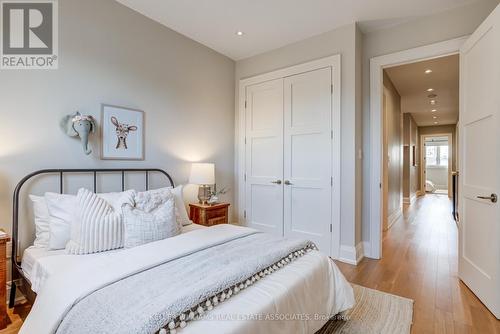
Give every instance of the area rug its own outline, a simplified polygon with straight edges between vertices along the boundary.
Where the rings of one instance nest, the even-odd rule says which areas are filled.
[[[405,334],[410,333],[413,313],[413,300],[356,285],[353,284],[356,302],[355,307],[337,316],[338,320],[331,320],[319,331],[315,334],[335,334],[333,333],[354,334],[362,333],[365,334],[377,334],[381,333],[388,334]]]

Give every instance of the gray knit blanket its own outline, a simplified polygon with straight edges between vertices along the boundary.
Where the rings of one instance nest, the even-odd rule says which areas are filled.
[[[264,277],[286,265],[315,247],[311,242],[285,239],[262,233],[254,232],[247,235],[185,255],[147,270],[132,274],[126,278],[113,282],[79,300],[69,311],[59,325],[57,333],[61,334],[114,333],[175,333],[177,328],[186,326],[220,303]]]

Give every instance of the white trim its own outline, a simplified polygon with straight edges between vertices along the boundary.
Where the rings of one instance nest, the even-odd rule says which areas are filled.
[[[340,257],[340,165],[341,147],[340,143],[341,115],[341,57],[339,54],[312,61],[252,77],[240,80],[239,85],[238,120],[238,135],[236,148],[238,160],[236,164],[237,198],[238,207],[237,220],[241,225],[247,225],[244,217],[245,205],[245,188],[244,184],[245,166],[245,135],[246,129],[245,110],[246,88],[247,86],[315,70],[328,67],[332,67],[332,82],[334,87],[333,94],[332,114],[333,146],[332,144],[333,153],[332,176],[333,176],[332,199],[332,222],[331,245],[330,256],[336,259]]]
[[[372,58],[370,61],[370,132],[371,146],[370,167],[371,171],[369,184],[370,188],[370,243],[371,245],[369,254],[371,258],[381,259],[382,255],[382,242],[381,233],[382,213],[381,202],[382,194],[380,186],[382,179],[382,104],[383,68],[392,66],[435,58],[458,53],[461,46],[468,37],[461,37],[450,40]]]
[[[339,261],[353,265],[359,264],[364,257],[364,250],[368,248],[370,243],[364,242],[359,242],[356,247],[347,245],[341,245],[340,250],[340,256],[338,259]]]

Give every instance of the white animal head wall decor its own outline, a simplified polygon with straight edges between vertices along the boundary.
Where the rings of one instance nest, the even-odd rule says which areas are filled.
[[[76,113],[71,115],[67,115],[61,120],[60,125],[61,129],[70,137],[79,137],[81,141],[84,152],[86,155],[90,155],[93,152],[90,148],[88,143],[90,134],[96,132],[96,124],[95,120],[93,116],[87,115],[83,115],[77,111]]]

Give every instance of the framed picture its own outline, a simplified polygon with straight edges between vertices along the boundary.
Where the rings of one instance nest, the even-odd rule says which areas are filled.
[[[102,104],[101,109],[101,159],[106,160],[144,160],[144,112],[139,110],[111,105]]]

